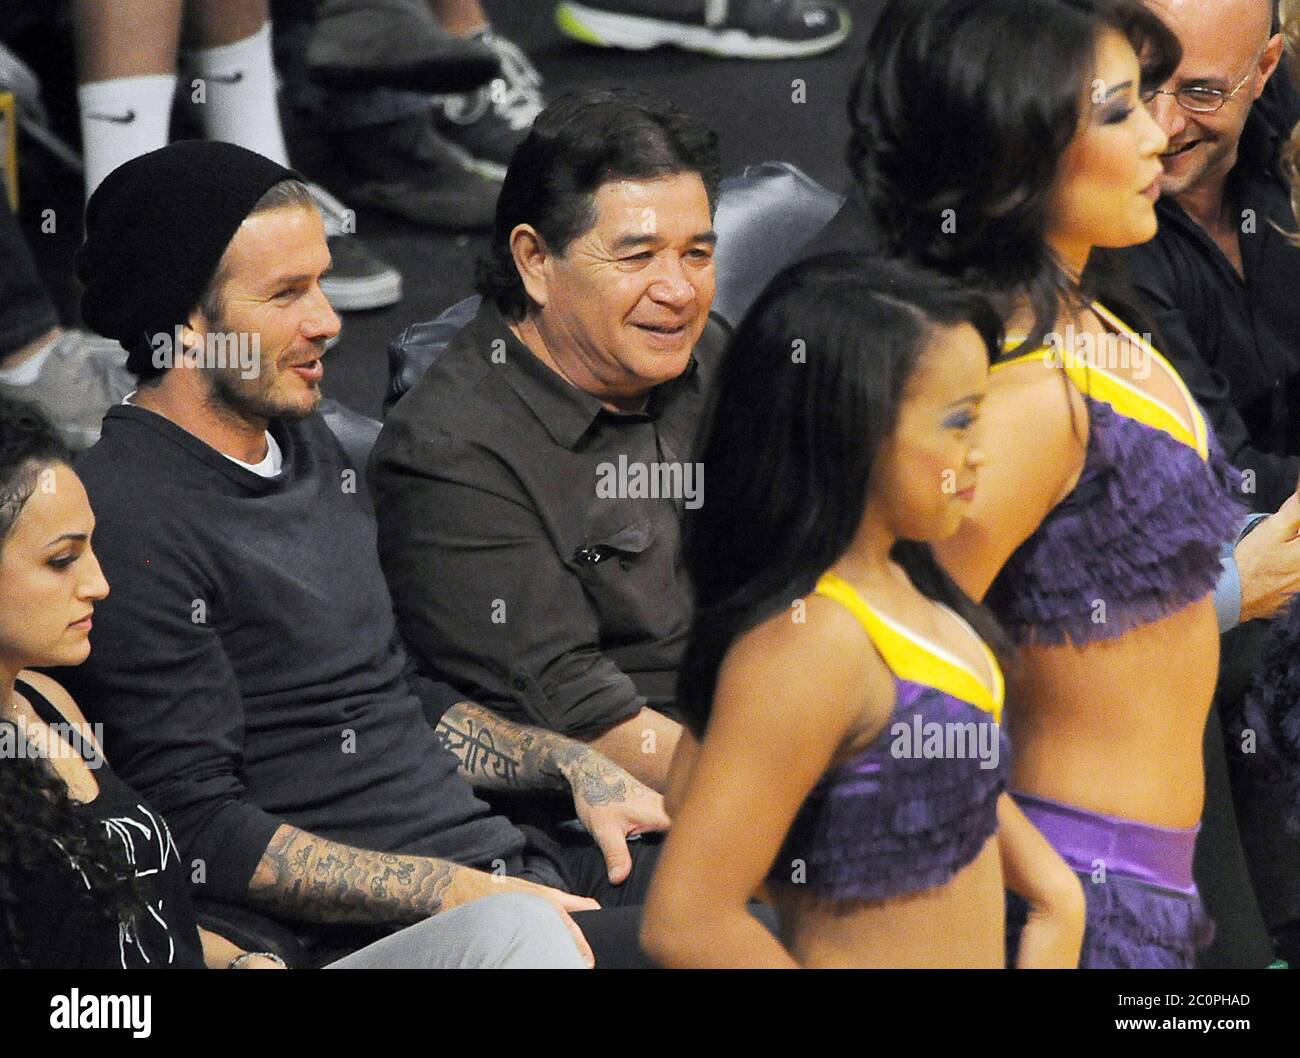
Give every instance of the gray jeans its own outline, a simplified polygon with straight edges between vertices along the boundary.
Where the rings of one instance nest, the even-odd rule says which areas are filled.
[[[559,911],[539,897],[521,893],[503,893],[474,900],[400,930],[325,967],[329,969],[579,969],[585,967],[571,933]]]

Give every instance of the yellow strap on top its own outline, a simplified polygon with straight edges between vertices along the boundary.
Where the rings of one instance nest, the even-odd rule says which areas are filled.
[[[993,691],[966,665],[937,653],[933,648],[917,641],[915,634],[873,610],[852,586],[838,575],[828,571],[819,578],[813,592],[838,602],[857,618],[892,672],[899,678],[928,686],[962,700],[992,715],[999,724],[1006,693],[1003,676],[995,657],[984,642],[971,630],[987,661],[994,684]]]
[[[1102,366],[1083,363],[1072,357],[1062,357],[1057,349],[1043,347],[993,365],[992,371],[1032,360],[1039,360],[1051,366],[1061,366],[1080,391],[1109,405],[1119,414],[1165,433],[1196,451],[1203,461],[1209,461],[1208,429],[1201,411],[1176,370],[1150,343],[1133,332],[1103,306],[1094,302],[1091,307],[1097,314],[1139,346],[1145,355],[1162,365],[1179,390],[1192,419],[1192,431],[1188,429],[1181,417],[1163,402]]]

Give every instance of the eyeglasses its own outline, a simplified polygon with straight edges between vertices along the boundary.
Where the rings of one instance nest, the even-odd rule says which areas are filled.
[[[1219,110],[1243,88],[1254,72],[1263,52],[1261,51],[1255,58],[1247,72],[1237,84],[1230,91],[1194,85],[1182,87],[1176,90],[1150,89],[1144,91],[1139,95],[1143,103],[1149,105],[1154,102],[1156,96],[1164,94],[1173,96],[1178,105],[1189,111],[1197,113],[1211,113]]]

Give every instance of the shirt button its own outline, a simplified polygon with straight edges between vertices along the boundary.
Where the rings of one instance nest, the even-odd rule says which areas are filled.
[[[625,571],[631,569],[631,564],[630,560],[626,559],[620,559],[620,567]]]

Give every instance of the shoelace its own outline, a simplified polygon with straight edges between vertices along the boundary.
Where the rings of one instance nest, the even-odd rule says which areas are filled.
[[[481,118],[489,106],[516,131],[528,128],[542,109],[541,76],[524,53],[512,42],[495,34],[490,30],[485,30],[480,39],[495,51],[500,61],[503,76],[495,79],[487,86],[469,94],[443,96],[443,110],[448,119],[462,125],[472,124]]]

